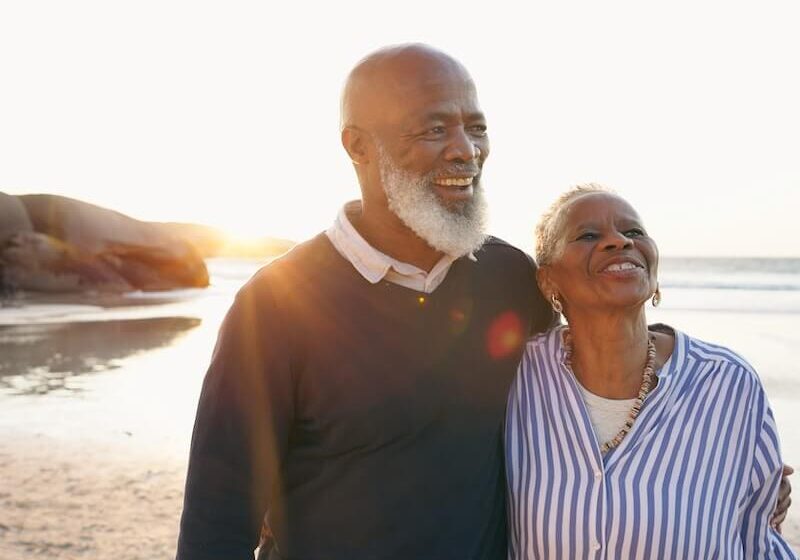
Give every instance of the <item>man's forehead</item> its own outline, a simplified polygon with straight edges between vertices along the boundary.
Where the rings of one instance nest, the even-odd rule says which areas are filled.
[[[402,113],[418,117],[428,113],[450,111],[458,107],[472,105],[471,111],[478,111],[474,84],[465,68],[457,61],[444,53],[423,45],[410,45],[390,48],[374,53],[359,63],[348,78],[343,98],[343,118],[355,117],[359,120],[375,120],[384,121],[393,113],[396,118]]]
[[[402,57],[387,62],[364,77],[365,85],[375,94],[402,98],[409,95],[434,98],[444,98],[474,95],[475,87],[469,75],[462,66],[449,59],[409,57]]]
[[[376,106],[378,119],[383,122],[401,124],[408,126],[431,121],[457,119],[472,120],[482,118],[474,84],[469,77],[458,74],[440,73],[442,74],[416,75],[408,79],[383,82],[375,92],[374,102]]]

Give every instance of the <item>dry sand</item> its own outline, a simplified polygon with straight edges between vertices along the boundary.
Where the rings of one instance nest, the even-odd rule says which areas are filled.
[[[85,559],[112,558],[116,560],[147,560],[174,558],[182,495],[185,465],[179,460],[166,460],[160,457],[149,458],[137,453],[126,452],[123,445],[93,445],[89,448],[75,448],[42,436],[28,442],[3,440],[0,444],[0,478],[3,482],[0,498],[0,559],[19,560],[41,557],[60,559]],[[797,551],[799,542],[800,528],[793,518],[784,530]]]
[[[75,448],[42,436],[28,442],[3,440],[0,444],[0,478],[3,482],[0,498],[0,559],[19,560],[37,557],[72,559],[113,558],[117,560],[166,559],[174,557],[184,478],[184,464],[128,455],[113,446],[93,446],[89,448]]]

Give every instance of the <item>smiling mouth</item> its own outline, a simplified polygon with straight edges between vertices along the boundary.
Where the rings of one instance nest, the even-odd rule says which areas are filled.
[[[600,271],[603,272],[617,272],[633,270],[643,269],[643,267],[634,263],[630,262],[625,262],[621,263],[612,263]]]
[[[457,188],[464,188],[472,186],[475,176],[470,176],[466,177],[444,177],[433,180],[434,184],[440,187]]]

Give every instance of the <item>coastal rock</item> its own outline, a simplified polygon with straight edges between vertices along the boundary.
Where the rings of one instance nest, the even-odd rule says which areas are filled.
[[[95,291],[100,292],[129,292],[135,288],[111,267],[89,255],[82,254],[61,241],[45,234],[29,231],[21,231],[8,238],[0,251],[4,266],[4,280],[7,285],[19,290],[62,293]]]
[[[108,266],[138,290],[149,291],[159,291],[173,289],[179,287],[206,287],[209,283],[208,272],[204,262],[196,250],[187,244],[187,251],[176,256],[173,246],[142,246],[119,243],[109,243],[103,251],[97,255],[99,260]]]
[[[0,281],[6,288],[54,292],[89,291],[119,292],[135,290],[151,291],[190,287],[206,287],[210,281],[203,258],[193,245],[160,224],[139,221],[117,212],[80,201],[55,195],[25,195],[9,198],[16,200],[23,209],[27,220],[27,230],[12,202],[0,198],[0,211],[14,216],[19,229],[3,228],[9,232],[0,244]]]
[[[32,231],[33,228],[25,207],[17,197],[0,192],[0,244],[13,234],[20,231]]]
[[[151,247],[167,253],[178,259],[193,255],[192,247],[183,239],[174,235],[159,224],[140,221],[118,212],[78,200],[56,195],[36,194],[17,197],[25,207],[35,231],[46,234],[66,242],[82,251],[99,254],[111,245],[124,245],[144,248]]]

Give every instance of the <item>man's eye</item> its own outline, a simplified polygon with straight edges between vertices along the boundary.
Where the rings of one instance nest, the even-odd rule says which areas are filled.
[[[427,131],[428,136],[429,135],[440,135],[445,133],[447,129],[443,126],[435,126],[437,127],[433,127]]]
[[[597,234],[593,232],[583,232],[576,237],[576,240],[593,240],[597,238]]]
[[[628,237],[640,237],[645,235],[643,230],[639,228],[631,228],[624,233]]]

